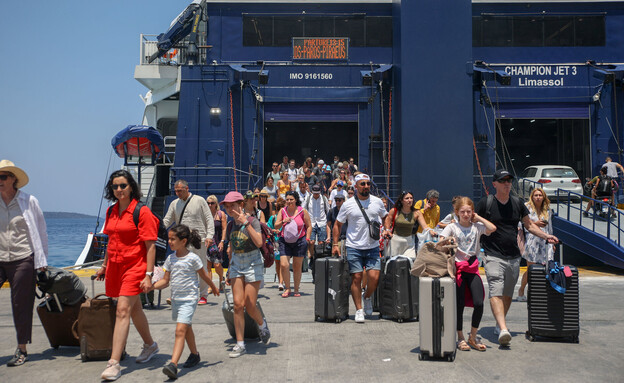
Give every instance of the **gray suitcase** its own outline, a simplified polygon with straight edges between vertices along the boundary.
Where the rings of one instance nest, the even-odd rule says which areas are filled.
[[[348,264],[344,258],[328,258],[317,259],[315,265],[316,272],[315,285],[315,320],[332,320],[338,323],[347,318],[348,316],[350,289],[351,284]]]
[[[451,362],[454,360],[456,351],[457,325],[456,289],[454,280],[449,277],[438,278],[426,277],[419,277],[419,312],[420,352],[419,359],[423,360],[431,358],[443,358]]]
[[[226,292],[225,287],[225,283],[223,283],[223,290],[225,294],[225,299],[222,306],[222,312],[229,332],[232,338],[236,339],[236,336],[234,322],[234,314],[233,297],[231,292]],[[244,339],[260,339],[259,327],[253,318],[250,317],[245,310],[245,318]],[[262,315],[263,319],[265,317],[263,311],[259,302],[257,300],[256,306]]]

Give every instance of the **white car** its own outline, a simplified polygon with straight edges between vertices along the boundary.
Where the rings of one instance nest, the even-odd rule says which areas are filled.
[[[539,183],[546,193],[549,199],[554,200],[557,196],[557,189],[561,189],[583,195],[583,186],[581,181],[576,172],[571,167],[559,165],[537,165],[528,167],[524,170],[521,176],[518,180],[518,185],[520,194],[527,199],[530,197],[530,193],[536,187],[540,187],[535,183]],[[580,200],[581,196],[571,195],[571,199]],[[561,198],[567,198],[567,193],[558,195]]]

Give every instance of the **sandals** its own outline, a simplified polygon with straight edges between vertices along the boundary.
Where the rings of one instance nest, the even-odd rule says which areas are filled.
[[[289,297],[290,293],[289,291],[284,291],[281,295],[282,298],[286,298]]]
[[[7,362],[7,366],[11,367],[23,365],[26,362],[27,358],[27,352],[22,351],[18,348],[17,348],[13,357]]]
[[[295,292],[294,295],[294,297],[301,297],[301,294],[299,292]]]
[[[480,338],[472,339],[474,338],[469,337],[467,343],[469,347],[477,351],[483,352],[487,349],[485,345],[480,342]]]
[[[461,340],[457,342],[457,349],[461,351],[470,351],[471,348],[463,338],[462,340]]]

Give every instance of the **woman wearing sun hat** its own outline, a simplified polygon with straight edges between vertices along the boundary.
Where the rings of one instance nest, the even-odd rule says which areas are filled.
[[[0,193],[1,197],[0,208],[0,261],[0,286],[6,281],[10,282],[12,309],[14,324],[16,330],[18,346],[13,357],[8,361],[7,366],[20,366],[27,360],[26,344],[31,342],[33,311],[35,295],[35,270],[45,270],[47,266],[48,242],[45,219],[36,198],[20,190],[24,186],[29,182],[28,174],[8,160],[1,160],[0,165]]]

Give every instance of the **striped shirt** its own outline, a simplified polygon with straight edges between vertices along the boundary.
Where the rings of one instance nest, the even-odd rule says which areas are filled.
[[[197,271],[203,267],[202,261],[196,253],[189,252],[185,257],[177,257],[175,252],[169,256],[163,266],[163,270],[170,272],[171,297],[173,300],[190,301],[195,301],[199,300],[199,277]]]

